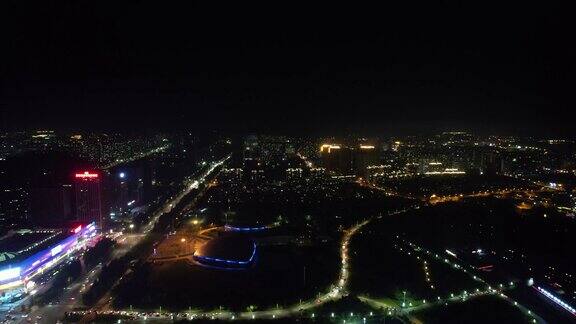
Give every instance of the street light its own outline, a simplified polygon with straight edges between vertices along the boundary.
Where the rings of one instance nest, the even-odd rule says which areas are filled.
[[[403,300],[402,307],[405,307],[406,295],[406,291],[403,291]]]

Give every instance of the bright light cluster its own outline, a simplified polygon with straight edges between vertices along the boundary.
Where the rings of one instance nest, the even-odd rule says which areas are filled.
[[[3,282],[0,289],[6,289],[18,286],[53,266],[63,259],[72,251],[78,247],[80,237],[92,237],[95,233],[95,224],[91,223],[83,229],[79,230],[70,236],[54,245],[51,246],[46,249],[36,252],[25,259],[15,264],[10,265],[10,267],[0,270],[0,282]]]
[[[320,152],[322,152],[326,151],[327,153],[331,153],[331,150],[338,149],[339,149],[342,147],[338,144],[322,144],[320,148]]]
[[[576,315],[576,310],[572,307],[546,290],[540,287],[536,287],[538,291],[568,311],[574,315]]]
[[[83,172],[85,173],[76,173],[75,176],[77,178],[85,179],[94,178],[98,178],[98,174],[96,173],[91,173],[87,171]]]
[[[15,267],[13,268],[5,269],[0,271],[0,281],[4,281],[12,279],[17,278],[20,276],[21,268],[19,267]]]

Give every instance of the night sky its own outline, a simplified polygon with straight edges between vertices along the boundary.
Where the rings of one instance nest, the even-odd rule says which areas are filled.
[[[413,133],[450,129],[467,129],[486,132],[520,132],[573,135],[571,112],[574,108],[575,62],[574,29],[568,8],[550,7],[544,1],[533,7],[526,4],[504,7],[496,1],[493,6],[485,2],[465,6],[456,2],[405,2],[406,6],[368,6],[351,2],[343,6],[335,2],[221,1],[187,2],[117,1],[3,1],[1,6],[0,127],[10,130],[26,127],[34,128],[155,130],[190,129],[201,130],[255,131],[279,133],[320,132]]]

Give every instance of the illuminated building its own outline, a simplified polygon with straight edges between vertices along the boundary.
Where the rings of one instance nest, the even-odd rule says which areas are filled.
[[[504,169],[504,160],[499,152],[495,150],[485,150],[478,151],[474,151],[474,157],[475,163],[478,168],[482,174],[498,174],[503,173]]]
[[[355,146],[351,146],[340,144],[335,144],[328,143],[320,145],[320,157],[324,168],[329,171],[341,175],[354,175],[364,177],[368,175],[367,167],[369,166],[378,164],[379,160],[379,152],[377,148],[374,144],[364,143]]]
[[[0,257],[0,291],[15,288],[26,285],[29,281],[33,280],[35,276],[42,273],[62,261],[70,253],[76,250],[84,247],[87,240],[96,234],[96,228],[94,223],[84,226],[79,226],[68,231],[54,230],[38,230],[34,231],[26,230],[20,230],[3,239],[0,244],[0,255],[8,257]]]
[[[323,144],[320,148],[320,157],[324,168],[329,171],[340,174],[351,174],[352,170],[352,157],[351,150],[347,147],[340,144]]]
[[[421,159],[419,162],[419,173],[424,174],[431,173],[429,174],[434,174],[443,171],[445,167],[443,163],[435,160]]]
[[[379,161],[378,151],[374,145],[368,144],[360,144],[354,152],[354,158],[353,162],[355,171],[357,176],[367,177],[368,173],[368,167],[370,166],[377,165]]]
[[[254,264],[256,257],[256,244],[251,240],[243,236],[224,236],[215,238],[209,241],[202,246],[194,253],[193,258],[198,264],[209,267],[227,269],[245,269],[250,267]]]
[[[393,141],[390,146],[392,151],[396,152],[399,151],[402,144],[400,141]]]
[[[76,216],[77,220],[83,223],[89,223],[96,222],[101,228],[103,227],[102,218],[101,190],[100,175],[97,173],[85,171],[84,173],[75,173],[75,180]]]

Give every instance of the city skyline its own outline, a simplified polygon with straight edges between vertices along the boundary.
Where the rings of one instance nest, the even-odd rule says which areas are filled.
[[[572,11],[553,3],[392,2],[388,3],[256,2],[189,1],[182,3],[145,0],[105,1],[6,1],[0,3],[0,324],[53,323],[423,323],[427,324],[494,323],[519,324],[576,323],[576,268],[572,248],[576,243],[576,130],[574,123],[576,55]]]

